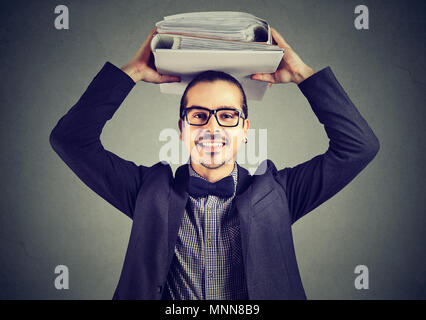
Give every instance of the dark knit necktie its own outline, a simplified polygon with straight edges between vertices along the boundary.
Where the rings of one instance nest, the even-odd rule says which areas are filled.
[[[202,197],[209,195],[214,195],[220,197],[231,197],[234,192],[234,181],[232,176],[228,176],[214,183],[209,182],[203,179],[191,175],[189,182],[188,191],[191,196],[195,198]]]

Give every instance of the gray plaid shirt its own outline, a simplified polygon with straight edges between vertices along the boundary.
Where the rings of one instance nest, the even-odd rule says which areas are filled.
[[[170,299],[179,300],[193,299],[218,300],[237,300],[248,299],[242,256],[239,219],[237,214],[231,215],[230,208],[236,192],[238,170],[236,163],[231,174],[234,180],[234,195],[229,198],[222,198],[211,195],[204,197],[196,198],[190,197],[181,223],[175,248],[175,254],[172,261],[165,288]],[[189,164],[189,175],[204,179],[193,170]]]

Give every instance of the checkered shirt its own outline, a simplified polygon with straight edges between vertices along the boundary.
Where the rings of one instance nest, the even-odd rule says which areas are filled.
[[[231,174],[234,180],[234,195],[229,198],[223,198],[212,195],[196,198],[190,196],[179,228],[175,251],[167,279],[165,290],[171,300],[194,300],[198,299],[209,300],[237,300],[248,299],[242,255],[239,219],[237,214],[231,212],[230,208],[236,192],[238,170],[236,163]],[[193,170],[189,164],[189,175],[204,179]]]

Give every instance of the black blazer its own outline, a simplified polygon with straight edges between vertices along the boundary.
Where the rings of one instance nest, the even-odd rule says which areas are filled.
[[[329,147],[324,153],[294,167],[279,170],[269,159],[260,165],[256,174],[252,176],[238,164],[238,177],[237,192],[231,210],[240,217],[240,221],[244,266],[250,299],[306,299],[297,264],[293,243],[291,227],[293,223],[341,190],[374,158],[379,149],[378,139],[342,88],[328,66],[299,84],[299,88],[309,101],[313,111],[323,125],[330,140]],[[135,84],[124,72],[107,61],[78,101],[60,120],[50,134],[50,145],[75,174],[96,193],[133,220],[129,242],[120,279],[113,299],[161,299],[165,282],[174,252],[174,248],[181,220],[187,200],[188,164],[179,167],[174,177],[170,165],[159,162],[151,167],[143,166],[121,158],[103,147],[100,141],[100,135],[105,124],[113,115]]]

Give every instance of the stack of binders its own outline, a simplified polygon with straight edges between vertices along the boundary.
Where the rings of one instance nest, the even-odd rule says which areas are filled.
[[[250,79],[250,75],[256,73],[270,73],[275,72],[284,54],[284,49],[272,44],[270,28],[266,21],[244,12],[216,11],[212,12],[201,12],[183,13],[165,17],[162,21],[156,23],[157,31],[151,42],[151,48],[155,58],[155,64],[159,73],[181,76],[181,83],[165,83],[160,85],[161,92],[166,93],[182,94],[187,84],[199,73],[206,70],[214,70],[227,72],[240,81],[247,95],[247,99],[256,100],[262,100],[268,84]]]

